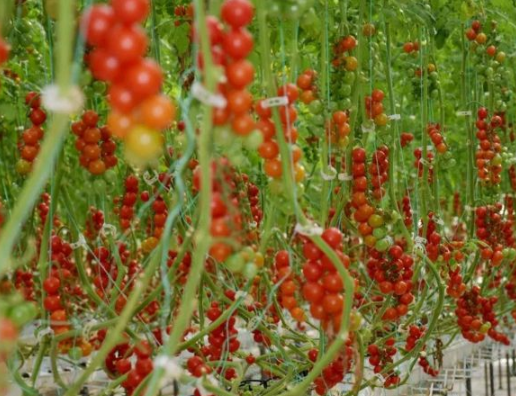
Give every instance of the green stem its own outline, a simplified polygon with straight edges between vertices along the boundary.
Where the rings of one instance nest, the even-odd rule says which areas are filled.
[[[189,324],[196,306],[196,295],[203,271],[204,264],[211,242],[209,233],[211,222],[212,176],[211,167],[212,107],[205,105],[201,130],[198,143],[198,155],[201,172],[201,184],[199,206],[199,219],[194,239],[195,247],[190,271],[174,326],[169,338],[163,347],[162,354],[172,356],[177,352],[180,340]],[[209,39],[205,18],[205,8],[202,0],[196,0],[195,4],[196,14],[196,26],[200,33],[201,49],[205,64],[205,80],[207,91],[212,92],[216,89],[217,75],[213,68]],[[151,375],[145,396],[155,396],[160,390],[161,379],[165,373],[164,368],[156,368]]]
[[[50,129],[41,147],[41,151],[36,159],[33,170],[18,198],[17,202],[3,230],[0,240],[0,255],[3,259],[0,263],[0,275],[4,274],[14,264],[10,258],[12,250],[17,240],[23,225],[30,214],[51,172],[61,149],[66,132],[66,127],[68,123],[68,114],[56,114],[52,122]],[[56,54],[58,73],[57,83],[62,93],[66,93],[70,85],[72,52],[74,36],[74,24],[75,0],[60,0],[59,5],[60,16],[57,29],[58,37],[58,44]]]
[[[401,215],[402,210],[399,205],[395,182],[396,168],[396,163],[399,135],[398,122],[395,120],[395,126],[396,132],[394,135],[394,139],[390,141],[389,148],[390,159],[389,162],[389,184],[388,189],[391,203]],[[393,84],[391,69],[391,52],[390,29],[390,25],[386,21],[385,25],[386,47],[386,77],[388,85],[389,97],[389,108],[391,115],[395,113],[395,104]],[[398,220],[403,234],[407,243],[407,248],[410,252],[413,246],[413,242],[402,215]]]

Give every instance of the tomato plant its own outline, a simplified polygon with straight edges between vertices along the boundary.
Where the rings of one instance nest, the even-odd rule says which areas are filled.
[[[256,395],[355,394],[365,388],[401,389],[421,374],[432,378],[440,374],[447,351],[455,342],[512,344],[516,318],[516,154],[513,52],[515,10],[511,1],[385,1],[381,7],[370,0],[359,2],[316,0],[177,0],[35,1],[3,0],[0,5],[0,370],[12,370],[0,384],[21,387],[26,394],[38,394],[43,361],[48,358],[53,366],[53,387],[64,396],[74,396],[102,370],[107,378],[106,393],[121,390],[127,395],[155,396],[168,385],[183,395]],[[63,361],[76,371],[71,379],[63,373]],[[30,379],[17,374],[30,366]]]

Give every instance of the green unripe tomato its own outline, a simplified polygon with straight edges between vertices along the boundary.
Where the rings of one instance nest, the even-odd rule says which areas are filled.
[[[226,260],[225,264],[226,266],[231,272],[236,273],[240,273],[244,269],[245,263],[244,257],[239,253],[237,253],[232,255]]]
[[[352,104],[352,103],[350,98],[347,98],[342,101],[341,102],[341,108],[346,110],[351,108]]]
[[[100,194],[105,194],[106,190],[106,182],[104,179],[100,178],[94,180],[93,185],[94,191]]]
[[[32,303],[23,303],[12,308],[9,313],[9,318],[14,322],[16,326],[21,327],[25,325],[36,318],[38,311],[37,307]]]
[[[347,84],[345,84],[341,86],[340,91],[341,94],[346,97],[350,96],[352,92],[352,88],[351,85]]]
[[[76,361],[80,360],[83,356],[83,354],[81,348],[76,346],[77,347],[73,347],[68,351],[68,355],[72,360]]]
[[[344,78],[343,80],[345,84],[351,85],[355,82],[356,76],[355,72],[349,72],[349,71],[345,73]]]
[[[495,166],[502,165],[503,159],[502,161],[502,156],[500,154],[496,154],[493,158],[491,162],[493,166]]]
[[[378,227],[380,228],[375,228],[372,233],[373,236],[378,240],[384,239],[387,234],[387,229],[384,227]]]
[[[94,81],[92,85],[93,87],[94,92],[98,94],[103,95],[106,93],[106,84],[100,81]]]
[[[253,263],[247,263],[244,268],[243,270],[243,274],[248,280],[252,279],[257,275],[258,271],[258,270],[257,266]]]
[[[281,180],[272,179],[269,183],[269,189],[272,194],[277,195],[282,195],[284,191],[284,186]]]
[[[369,217],[368,222],[369,225],[374,228],[377,228],[383,225],[384,224],[384,220],[383,217],[377,214],[374,214]]]
[[[378,240],[375,245],[375,249],[379,251],[380,252],[384,252],[389,248],[391,244],[387,238],[383,238],[385,239]]]
[[[260,131],[256,130],[244,138],[243,144],[245,148],[251,151],[254,151],[258,149],[263,142],[263,135]]]
[[[322,127],[323,125],[324,127],[324,118],[323,116],[319,114],[320,115],[315,115],[312,120],[314,125]]]
[[[104,178],[108,184],[112,185],[113,184],[117,182],[118,178],[116,172],[112,169],[108,169],[104,174]]]
[[[315,100],[311,102],[309,106],[309,109],[312,114],[317,115],[322,113],[323,107],[322,102],[319,100]]]

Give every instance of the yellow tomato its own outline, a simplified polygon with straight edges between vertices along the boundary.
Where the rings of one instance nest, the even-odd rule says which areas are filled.
[[[128,132],[125,141],[125,151],[127,159],[137,165],[144,165],[157,160],[163,151],[163,135],[158,131],[142,126],[136,126]]]

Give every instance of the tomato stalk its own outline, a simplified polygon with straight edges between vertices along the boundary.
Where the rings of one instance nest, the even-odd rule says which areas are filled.
[[[423,171],[422,177],[419,180],[419,190],[422,213],[423,238],[425,236],[429,220],[428,213],[428,198],[431,198],[431,194],[428,188],[428,179],[429,169],[431,165],[428,161],[427,155],[428,151],[427,131],[426,130],[428,122],[428,79],[428,54],[426,50],[425,45],[421,45],[420,51],[421,69],[421,94],[422,98],[421,105],[422,110],[421,114],[422,118],[421,123],[422,143],[422,157],[421,164]],[[416,221],[415,226],[417,230],[418,225]],[[421,36],[421,32],[422,28],[420,28],[420,38]],[[435,174],[434,177],[438,177]]]
[[[466,195],[467,205],[469,208],[473,208],[474,202],[475,177],[474,174],[474,136],[470,116],[466,115],[465,122],[468,137],[466,142],[467,148],[467,159],[466,163],[467,167],[467,191]],[[462,47],[461,83],[461,92],[463,109],[466,110],[468,106],[467,104],[466,81],[466,75],[467,57],[468,53],[465,47],[465,38],[463,34],[462,37],[461,43]],[[474,219],[473,212],[469,212],[467,219],[468,237],[471,238],[474,234]]]
[[[9,268],[15,265],[11,257],[11,253],[21,231],[23,224],[27,219],[32,210],[52,171],[55,161],[59,154],[67,131],[68,119],[68,114],[56,114],[52,121],[49,132],[45,138],[31,174],[27,180],[7,221],[0,238],[0,257],[4,258],[0,263],[0,275],[4,274]],[[74,35],[73,33],[75,20],[74,14],[75,8],[75,0],[60,0],[59,5],[60,16],[57,26],[58,43],[56,53],[57,71],[57,81],[61,94],[67,94],[71,83],[71,66]]]
[[[313,381],[332,360],[336,355],[348,337],[351,311],[354,293],[354,283],[352,278],[347,270],[331,247],[323,240],[321,236],[311,235],[310,238],[330,259],[333,264],[337,269],[344,282],[345,293],[342,320],[339,331],[333,342],[326,352],[321,356],[305,379],[294,387],[286,392],[284,396],[295,396],[301,394],[310,386]],[[307,226],[309,222],[297,204],[295,192],[295,185],[293,181],[290,154],[283,132],[277,109],[273,109],[273,117],[276,128],[276,134],[280,148],[283,173],[283,179],[286,193],[294,204],[297,221],[303,226]],[[265,75],[265,82],[269,96],[274,96],[276,92],[274,80],[272,76],[270,57],[270,51],[267,34],[266,7],[265,3],[259,2],[257,9],[262,65]]]
[[[78,394],[81,387],[88,379],[91,375],[104,361],[106,357],[112,349],[119,341],[123,332],[130,320],[134,317],[136,304],[154,275],[160,261],[159,248],[154,254],[150,262],[146,268],[143,276],[140,280],[135,282],[135,286],[130,295],[124,308],[118,318],[115,327],[108,332],[104,341],[101,347],[97,352],[86,369],[81,374],[77,380],[68,388],[64,396],[73,396]]]
[[[391,159],[389,162],[389,183],[388,190],[391,203],[396,209],[397,213],[402,213],[399,203],[395,180],[396,170],[396,161],[398,157],[398,147],[399,131],[398,122],[394,120],[395,124],[394,127],[396,132],[391,140],[389,144],[389,151]],[[395,104],[393,84],[391,68],[391,50],[390,27],[389,23],[385,21],[386,53],[386,78],[388,86],[389,98],[389,108],[391,115],[395,113]],[[413,246],[413,241],[401,215],[398,220],[407,245],[407,250],[411,251]]]
[[[211,224],[212,178],[211,163],[212,125],[212,107],[204,104],[203,124],[201,128],[198,143],[198,155],[201,174],[201,181],[198,224],[194,235],[195,247],[192,259],[192,264],[172,332],[164,345],[161,353],[167,356],[173,356],[177,350],[181,338],[190,321],[196,306],[196,295],[203,271],[205,261],[211,242],[209,231]],[[201,49],[204,61],[205,80],[206,88],[209,92],[214,92],[217,84],[217,74],[214,72],[207,26],[205,22],[205,6],[201,0],[196,0],[195,4],[196,16],[196,27],[199,32]],[[154,396],[160,391],[161,379],[165,373],[164,368],[158,367],[153,370],[145,395]]]
[[[331,138],[329,129],[327,126],[329,119],[328,111],[330,106],[328,86],[329,74],[328,33],[328,23],[326,23],[321,36],[321,96],[323,103],[326,102],[326,104],[323,108],[323,117],[324,123],[323,127],[324,139],[322,139],[322,153],[321,157],[322,167],[322,171],[325,175],[329,173],[331,161]],[[322,182],[322,194],[320,220],[321,226],[325,225],[327,221],[329,206],[331,203],[331,190],[332,180],[325,180],[323,177]],[[326,18],[328,18],[328,0],[324,0],[324,5],[326,14]]]
[[[363,107],[364,99],[362,75],[362,63],[364,59],[364,52],[366,48],[363,32],[359,29],[358,36],[358,45],[356,77],[353,84],[352,106],[350,110],[350,130],[348,146],[346,148],[346,173],[351,176],[352,160],[352,151],[355,144],[357,124],[360,118],[360,109],[362,109],[361,115],[364,115]],[[347,221],[344,209],[345,205],[349,202],[349,196],[351,189],[352,179],[344,181],[339,198],[337,199],[338,205],[335,213],[341,213],[348,228],[352,224]],[[360,1],[358,20],[358,26],[362,26],[365,19],[366,7],[366,1]],[[339,217],[334,215],[331,224],[336,226]],[[347,10],[347,0],[345,3]],[[346,19],[342,23],[347,23]],[[347,14],[344,14],[345,19]]]

